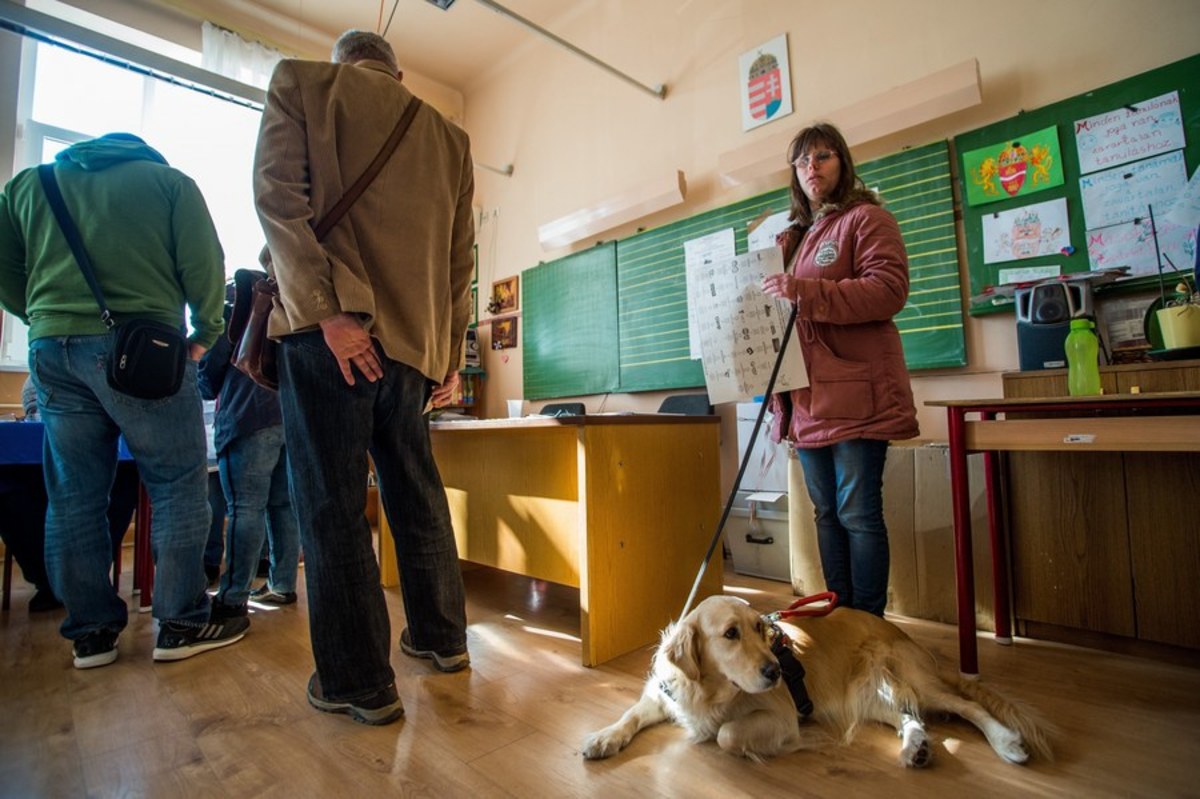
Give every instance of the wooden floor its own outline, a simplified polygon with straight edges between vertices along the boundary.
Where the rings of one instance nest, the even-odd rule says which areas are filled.
[[[1016,767],[999,761],[976,730],[959,720],[929,720],[936,760],[926,771],[905,770],[896,765],[897,739],[883,728],[867,728],[852,744],[755,763],[725,755],[713,744],[691,745],[677,728],[665,726],[643,733],[625,752],[605,762],[585,762],[578,753],[583,734],[613,721],[638,694],[650,653],[642,650],[592,670],[579,666],[577,591],[483,569],[467,571],[472,670],[446,676],[396,651],[392,658],[408,713],[402,723],[375,729],[309,708],[303,691],[312,667],[303,594],[298,605],[254,612],[248,638],[234,646],[174,664],[153,664],[154,624],[149,614],[132,614],[115,665],[86,671],[72,669],[69,644],[56,633],[62,613],[29,615],[24,608],[32,591],[19,582],[12,610],[0,618],[0,797],[370,797],[390,795],[441,797],[774,797],[968,797],[1200,797],[1200,670],[1155,661],[1026,640],[1004,648],[981,636],[981,668],[986,682],[1034,705],[1063,729],[1056,761]],[[953,627],[895,619],[952,671],[957,661]],[[787,585],[733,576],[728,588],[764,611],[786,606]],[[404,623],[398,590],[387,591],[396,637]]]

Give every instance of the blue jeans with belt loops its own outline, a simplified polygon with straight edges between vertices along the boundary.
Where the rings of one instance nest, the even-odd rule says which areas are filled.
[[[181,389],[174,395],[158,400],[142,400],[115,391],[107,385],[106,370],[111,338],[106,335],[36,338],[30,345],[30,368],[46,433],[43,460],[49,503],[46,521],[46,561],[52,587],[68,610],[60,632],[73,640],[95,631],[119,632],[127,623],[127,605],[113,588],[110,575],[113,559],[107,512],[111,487],[116,473],[118,437],[123,434],[153,508],[151,547],[156,569],[152,615],[159,620],[207,621],[210,612],[202,559],[211,518],[207,494],[206,444],[195,362],[188,360]]]
[[[402,596],[411,639],[416,648],[452,655],[466,651],[465,594],[444,487],[434,461],[424,407],[430,395],[430,382],[417,370],[388,358],[376,347],[384,377],[372,383],[357,372],[355,386],[347,385],[319,330],[283,337],[280,347],[280,396],[292,485],[292,496],[301,532],[313,654],[325,698],[345,701],[365,698],[395,682],[389,659],[394,642],[369,525],[365,514],[369,452],[375,465],[385,512],[391,527],[400,571]]]
[[[888,441],[853,439],[814,449],[796,449],[797,455],[814,509],[820,555],[827,589],[838,593],[839,605],[852,607],[882,616],[886,605],[890,557],[887,532],[883,517],[882,484]]]

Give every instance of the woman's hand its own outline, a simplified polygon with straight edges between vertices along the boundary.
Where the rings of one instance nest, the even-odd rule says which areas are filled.
[[[798,281],[792,275],[784,273],[777,273],[765,277],[761,284],[761,288],[764,293],[773,298],[786,300],[795,303],[798,299]]]

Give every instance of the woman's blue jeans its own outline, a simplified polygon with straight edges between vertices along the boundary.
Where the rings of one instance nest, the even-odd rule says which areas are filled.
[[[882,491],[883,473],[888,445],[887,441],[854,439],[819,448],[796,450],[810,497],[813,503],[821,561],[827,589],[837,593],[840,605],[852,607],[882,616],[886,607],[890,558],[887,532],[883,515]]]
[[[234,439],[218,454],[218,465],[228,515],[226,564],[217,595],[217,601],[228,606],[243,606],[248,599],[266,537],[270,535],[270,587],[279,593],[295,592],[299,553],[299,532],[289,495],[288,473],[283,425],[274,425]]]
[[[430,383],[418,370],[387,358],[376,348],[385,374],[373,383],[357,372],[355,386],[347,385],[319,330],[285,337],[280,344],[280,393],[295,507],[304,551],[312,649],[325,698],[347,701],[369,696],[395,682],[390,660],[392,637],[371,531],[365,514],[369,452],[375,466],[386,516],[391,526],[400,573],[402,595],[411,641],[416,648],[450,654],[466,651],[465,595],[445,490],[434,461],[424,407],[430,394]]]
[[[174,395],[160,400],[141,400],[115,391],[107,385],[106,370],[111,338],[106,335],[35,339],[30,345],[29,363],[45,428],[43,464],[49,500],[46,522],[46,563],[53,589],[68,611],[60,632],[70,640],[101,629],[117,633],[127,624],[127,606],[114,589],[110,575],[113,557],[107,510],[116,471],[118,437],[123,434],[153,506],[151,550],[156,568],[152,615],[161,620],[207,621],[210,612],[202,560],[210,519],[207,491],[206,444],[195,362],[188,360],[181,389]]]

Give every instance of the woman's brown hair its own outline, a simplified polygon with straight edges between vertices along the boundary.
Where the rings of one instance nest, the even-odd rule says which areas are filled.
[[[788,162],[791,169],[791,191],[789,220],[807,226],[812,224],[813,210],[803,190],[794,165],[795,160],[804,154],[825,146],[837,153],[841,167],[839,179],[828,199],[829,204],[838,204],[844,202],[855,187],[864,187],[856,173],[853,161],[844,137],[836,127],[826,122],[819,122],[803,129],[795,136],[788,148]]]

